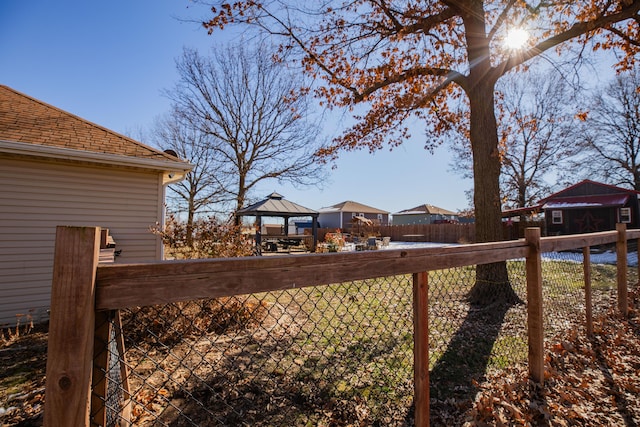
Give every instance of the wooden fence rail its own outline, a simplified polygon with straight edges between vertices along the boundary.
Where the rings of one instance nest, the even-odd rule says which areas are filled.
[[[343,231],[356,235],[360,233],[365,234],[370,233],[379,236],[387,236],[393,241],[412,241],[446,243],[475,243],[475,223],[457,223],[453,224],[445,223],[442,224],[414,224],[392,225],[373,225],[361,230],[351,228],[347,228]],[[544,221],[530,222],[520,222],[503,222],[503,236],[504,240],[513,240],[524,237],[525,228],[538,227],[545,227]],[[323,241],[327,232],[335,232],[336,228],[318,228],[318,240]],[[541,235],[545,234],[543,229]]]
[[[590,246],[616,243],[618,266],[618,308],[622,314],[627,315],[626,239],[640,239],[640,230],[627,230],[623,224],[615,231],[569,236],[541,238],[539,229],[528,229],[525,239],[501,242],[418,249],[223,259],[168,261],[125,265],[113,264],[98,265],[100,229],[91,227],[57,227],[46,380],[45,427],[89,426],[90,391],[95,336],[113,333],[99,329],[96,319],[103,318],[102,311],[207,298],[223,297],[312,286],[413,273],[414,349],[414,385],[415,423],[419,426],[429,426],[428,294],[428,271],[526,258],[528,311],[529,377],[542,385],[544,377],[541,253],[582,248],[587,255]],[[590,281],[587,265],[590,259],[585,255],[585,284]],[[588,305],[586,318],[590,322],[590,309]],[[99,374],[93,380],[105,381]],[[587,285],[587,303],[590,298]]]

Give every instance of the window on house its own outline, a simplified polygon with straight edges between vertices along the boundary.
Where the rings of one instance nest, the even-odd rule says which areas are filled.
[[[620,208],[619,212],[620,220],[621,223],[631,223],[631,208],[626,207],[628,208]]]
[[[379,214],[381,213],[377,214],[377,218],[380,223],[382,223],[383,219],[383,214]]]
[[[552,214],[552,224],[562,224],[563,222],[563,218],[562,211],[558,210],[555,210],[551,212]]]

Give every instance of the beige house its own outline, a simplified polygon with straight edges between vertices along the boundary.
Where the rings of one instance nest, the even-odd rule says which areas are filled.
[[[148,230],[151,225],[163,221],[165,185],[183,178],[192,167],[189,163],[18,92],[0,84],[0,325],[15,323],[18,315],[29,316],[36,322],[46,320],[50,297],[55,231],[57,225],[98,226],[109,229],[120,255],[115,258],[115,262],[124,263],[162,259],[161,240]]]

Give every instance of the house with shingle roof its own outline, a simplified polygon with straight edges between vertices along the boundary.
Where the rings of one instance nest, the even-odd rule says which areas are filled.
[[[369,206],[353,201],[345,201],[328,207],[321,208],[319,211],[318,221],[321,228],[332,228],[344,230],[350,230],[354,222],[354,217],[369,220],[374,224],[379,225],[389,225],[389,212]]]
[[[430,224],[444,222],[459,222],[459,216],[457,213],[429,204],[423,204],[413,208],[404,210],[393,214],[393,225],[427,224]]]
[[[0,85],[0,221],[0,325],[16,322],[16,315],[30,316],[36,321],[44,320],[49,306],[56,225],[97,226],[108,229],[120,254],[114,261],[126,263],[162,259],[162,245],[160,239],[149,231],[150,226],[163,221],[165,188],[167,184],[182,179],[192,167],[189,163],[7,87]]]

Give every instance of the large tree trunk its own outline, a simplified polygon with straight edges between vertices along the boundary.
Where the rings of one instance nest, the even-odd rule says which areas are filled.
[[[470,136],[473,155],[474,181],[474,198],[476,225],[476,242],[487,242],[504,240],[501,217],[501,206],[499,182],[500,172],[500,160],[498,146],[497,126],[494,108],[494,81],[485,75],[485,79],[477,79],[478,84],[472,86],[468,92],[470,103]],[[490,264],[478,265],[476,271],[476,283],[469,295],[470,301],[475,304],[486,305],[500,302],[509,303],[519,301],[509,282],[506,262],[499,262]]]
[[[238,215],[238,211],[244,207],[246,196],[247,189],[245,187],[245,182],[246,182],[244,174],[240,174],[238,184],[236,199],[236,205],[234,213],[233,223],[237,227],[237,231],[240,232],[241,221],[241,217]]]
[[[194,218],[195,210],[194,205],[193,198],[190,198],[189,202],[187,222],[186,223],[186,244],[188,248],[193,248],[193,232]]]

